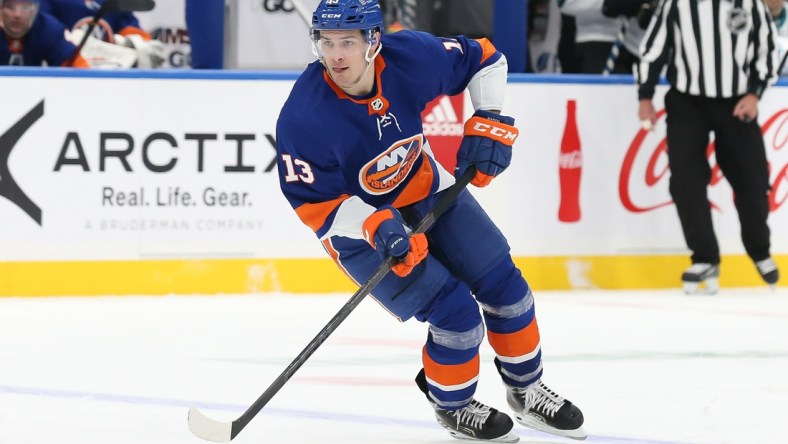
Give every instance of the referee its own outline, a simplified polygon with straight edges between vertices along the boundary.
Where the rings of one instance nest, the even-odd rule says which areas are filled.
[[[770,183],[763,137],[757,120],[759,99],[768,85],[776,81],[778,65],[774,24],[762,0],[661,0],[640,45],[641,61],[638,70],[639,116],[645,127],[655,123],[655,112],[652,99],[662,69],[667,64],[667,79],[671,86],[665,97],[669,167],[671,171],[669,190],[677,209],[685,240],[691,252],[692,265],[682,276],[685,293],[695,293],[705,282],[705,292],[714,293],[718,288],[720,254],[712,223],[711,210],[707,195],[711,171],[706,155],[710,132],[714,131],[717,162],[734,191],[744,247],[765,282],[773,286],[779,279],[778,269],[770,254],[770,231],[768,225]]]

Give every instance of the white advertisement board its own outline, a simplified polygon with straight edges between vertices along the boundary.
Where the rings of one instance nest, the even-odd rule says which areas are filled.
[[[311,13],[317,6],[320,0],[301,0],[298,4],[290,0],[230,0],[228,33],[230,45],[227,56],[227,68],[252,69],[278,69],[301,70],[317,58],[312,54],[309,37]],[[298,7],[304,8],[300,14]]]
[[[151,34],[153,38],[163,42],[165,50],[165,58],[162,68],[186,68],[191,66],[191,52],[189,35],[185,20],[185,0],[167,0],[156,2],[156,6],[152,11],[135,13],[142,28]]]
[[[663,99],[666,87],[659,88],[654,102],[661,116],[653,131],[642,130],[638,121],[636,87],[627,85],[592,85],[515,83],[509,86],[506,111],[516,116],[521,133],[516,145],[512,167],[488,190],[479,190],[507,233],[516,253],[522,255],[597,255],[682,253],[686,250],[677,215],[668,191],[670,173],[667,164]],[[770,225],[772,229],[772,253],[788,253],[788,238],[782,235],[788,227],[788,208],[784,208],[788,188],[788,88],[771,88],[761,101],[759,121],[762,126],[771,173],[772,184]],[[715,227],[723,254],[743,254],[732,191],[709,152],[713,170],[709,193]],[[562,196],[561,164],[575,163],[579,171],[579,216],[576,221],[563,221],[558,217]],[[580,153],[573,158],[561,153],[561,148],[567,116],[567,103],[575,102]],[[577,192],[564,185],[564,205]]]
[[[311,231],[301,223],[280,193],[275,167],[275,121],[293,82],[289,80],[54,77],[3,77],[4,105],[0,110],[0,261],[126,260],[206,257],[215,258],[325,258]],[[685,246],[669,192],[663,115],[652,133],[639,130],[634,85],[510,83],[505,112],[514,116],[520,131],[511,168],[488,188],[473,191],[508,236],[515,256],[684,254]],[[784,204],[788,195],[788,88],[772,88],[762,100],[761,115],[773,182],[771,223],[774,254],[788,254],[788,211]],[[724,255],[743,253],[731,190],[716,168],[710,191],[716,229]],[[574,102],[580,153],[562,153],[569,100]],[[577,203],[577,211],[568,210],[559,218],[564,174],[564,204]],[[467,109],[441,115],[467,115]],[[658,90],[658,109],[665,89]]]
[[[291,81],[232,81],[95,78],[14,78],[3,78],[4,106],[0,111],[0,131],[4,131],[0,159],[7,160],[7,171],[0,166],[0,225],[0,261],[215,257],[296,256],[321,252],[308,229],[304,229],[280,193],[275,168],[274,130],[277,113],[288,93]]]

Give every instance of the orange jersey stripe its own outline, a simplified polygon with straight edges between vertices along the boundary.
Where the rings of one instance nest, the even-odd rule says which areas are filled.
[[[475,39],[481,46],[483,51],[482,58],[480,62],[482,64],[487,60],[496,53],[496,49],[492,43],[486,38],[482,38],[480,39]]]
[[[480,364],[480,360],[478,352],[470,361],[462,364],[446,365],[437,363],[428,355],[426,345],[423,349],[423,355],[422,359],[426,376],[430,379],[443,386],[452,386],[466,383],[477,377],[479,373]]]
[[[392,204],[396,209],[419,201],[425,198],[429,195],[435,175],[427,155],[422,152],[423,162],[419,169]]]
[[[328,217],[342,202],[351,196],[344,194],[341,196],[332,200],[314,204],[308,203],[302,205],[295,209],[297,214],[304,224],[310,227],[313,231],[317,232],[323,225]]]
[[[540,341],[540,337],[536,319],[534,319],[529,325],[522,329],[512,333],[504,334],[488,331],[488,340],[492,347],[498,355],[509,357],[518,357],[534,352]]]

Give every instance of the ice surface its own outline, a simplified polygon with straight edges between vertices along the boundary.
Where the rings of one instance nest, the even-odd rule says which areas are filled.
[[[196,406],[212,418],[229,421],[241,414],[261,394],[350,297],[343,295],[253,295],[134,297],[0,298],[0,444],[197,444],[204,442],[190,433],[185,419],[189,406]],[[788,443],[782,426],[788,394],[788,290],[751,289],[724,289],[716,296],[686,296],[677,291],[612,291],[536,292],[537,315],[541,331],[546,384],[583,408],[590,443],[729,443]],[[401,325],[370,299],[364,301],[233,442],[238,443],[459,443],[437,425],[425,400],[412,381],[418,370],[426,326],[412,320]],[[482,345],[482,372],[476,398],[507,412],[503,389],[492,363],[492,350],[486,342]],[[523,443],[559,443],[576,442],[517,427]]]

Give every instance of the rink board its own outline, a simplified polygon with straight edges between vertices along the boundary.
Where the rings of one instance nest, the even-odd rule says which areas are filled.
[[[123,295],[145,294],[149,295],[247,293],[282,292],[310,294],[319,293],[354,292],[357,288],[329,259],[214,259],[133,261],[13,262],[0,263],[0,296]],[[689,264],[686,256],[656,255],[641,256],[515,257],[515,261],[535,291],[569,289],[656,289],[677,287],[680,274]],[[722,287],[752,287],[764,285],[747,256],[723,256],[720,283]],[[775,257],[782,270],[788,269],[788,256],[783,255]]]
[[[0,295],[125,294],[162,294],[284,291],[315,293],[353,290],[353,286],[328,260],[310,230],[301,223],[280,193],[275,165],[275,121],[296,76],[290,73],[230,72],[79,72],[60,70],[0,70],[6,106],[0,109],[0,132],[7,135],[0,150],[8,153],[7,174],[0,174]],[[511,168],[486,189],[472,191],[510,240],[513,255],[536,289],[674,287],[688,256],[670,197],[662,115],[654,132],[643,132],[638,125],[635,89],[630,78],[511,76],[505,111],[514,116],[521,131]],[[761,120],[771,167],[773,252],[783,269],[788,269],[787,209],[783,208],[788,192],[788,88],[782,85],[768,91],[761,104]],[[716,169],[708,191],[723,256],[722,286],[760,285],[752,264],[744,257],[731,189]],[[450,164],[463,122],[473,108],[461,97],[432,104],[425,111],[429,138],[438,157]],[[577,199],[580,211],[578,220],[560,220],[558,213],[561,197],[560,165],[582,167]],[[582,155],[562,158],[561,148],[569,101],[576,102],[576,121]],[[654,101],[662,108],[663,85]]]

